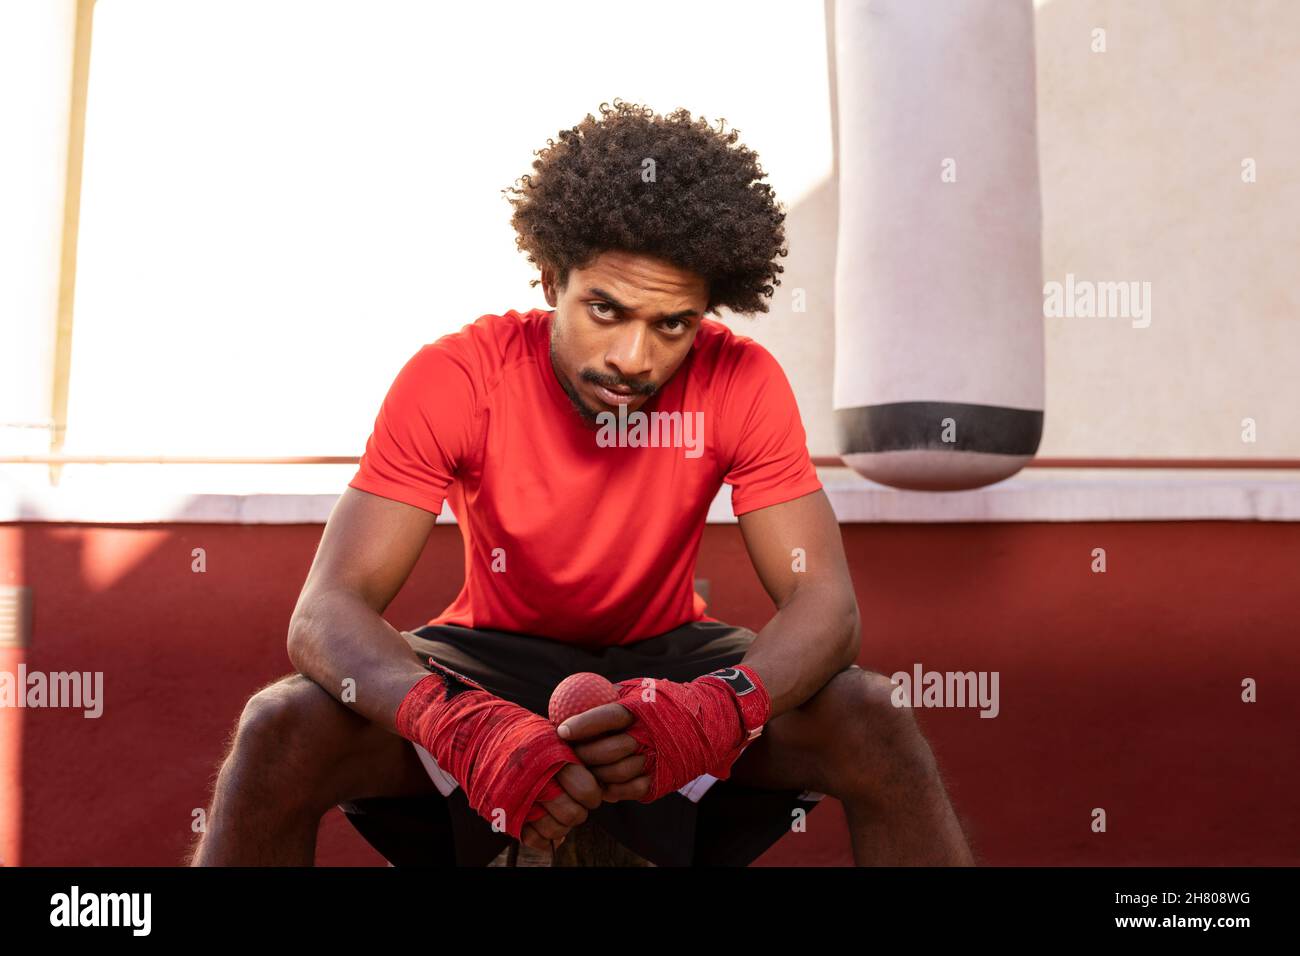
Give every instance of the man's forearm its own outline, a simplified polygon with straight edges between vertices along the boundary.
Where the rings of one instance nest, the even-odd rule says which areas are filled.
[[[839,600],[826,589],[805,586],[800,588],[759,633],[742,661],[757,673],[769,695],[772,718],[809,700],[837,673],[850,665],[856,659],[860,643],[860,625],[856,602]]]
[[[393,718],[400,704],[412,687],[429,673],[420,663],[399,631],[357,597],[341,592],[312,597],[304,601],[295,612],[288,639],[289,656],[296,669],[359,714],[395,732]]]

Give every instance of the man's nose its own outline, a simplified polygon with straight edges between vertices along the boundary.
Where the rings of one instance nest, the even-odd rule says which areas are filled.
[[[615,368],[628,384],[632,384],[651,370],[649,336],[643,323],[633,322],[620,334],[606,354],[605,359],[607,364]]]

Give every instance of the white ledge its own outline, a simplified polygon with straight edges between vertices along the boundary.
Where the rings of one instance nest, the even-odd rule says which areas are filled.
[[[1262,472],[1192,471],[1130,471],[1031,469],[1005,481],[976,490],[957,492],[907,492],[872,483],[842,468],[820,470],[821,479],[838,518],[842,523],[935,523],[1224,520],[1239,521],[1300,521],[1300,473],[1285,471]],[[23,485],[0,472],[0,522],[112,523],[324,524],[338,498],[338,493],[186,493],[141,483],[102,485],[87,483],[65,487]],[[709,509],[708,523],[734,523],[729,490],[725,485]],[[445,508],[437,523],[455,523],[449,509]]]
[[[1224,471],[1139,472],[1033,470],[978,490],[942,493],[899,491],[854,477],[822,479],[840,522],[958,523],[970,522],[1184,521],[1189,520],[1300,521],[1300,472],[1274,472],[1255,477]]]

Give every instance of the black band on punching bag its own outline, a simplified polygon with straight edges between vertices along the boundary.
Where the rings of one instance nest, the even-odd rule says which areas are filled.
[[[1038,448],[1043,428],[1043,411],[951,402],[899,402],[835,410],[835,423],[840,454],[870,454],[893,451],[914,451],[919,449],[1021,456],[1033,456]],[[951,419],[955,424],[951,429],[945,428],[944,419]],[[954,441],[942,440],[950,429]]]

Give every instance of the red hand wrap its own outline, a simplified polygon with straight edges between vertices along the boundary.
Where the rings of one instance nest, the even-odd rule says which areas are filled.
[[[436,672],[418,681],[403,700],[394,718],[398,734],[424,747],[442,768],[461,785],[472,808],[491,823],[500,822],[506,832],[518,839],[525,823],[541,818],[545,810],[539,804],[564,792],[554,778],[566,763],[581,763],[570,747],[558,737],[555,727],[546,719],[518,705],[492,695],[475,682],[429,659],[428,666]]]
[[[740,665],[708,674],[684,684],[660,679],[646,684],[642,679],[624,680],[615,685],[621,692],[617,702],[631,711],[637,720],[624,731],[638,742],[636,753],[646,757],[643,772],[651,777],[651,789],[639,802],[647,803],[675,791],[704,773],[726,780],[735,761],[770,717],[770,702],[766,689],[752,668]]]

